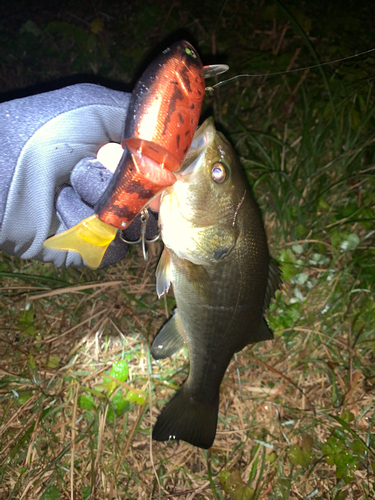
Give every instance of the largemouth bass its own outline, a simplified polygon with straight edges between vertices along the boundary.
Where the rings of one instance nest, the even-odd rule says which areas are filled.
[[[266,236],[260,213],[234,151],[223,135],[215,129],[213,118],[208,118],[196,133],[190,150],[183,166],[182,177],[172,186],[167,188],[162,197],[160,209],[161,232],[165,247],[157,268],[157,292],[160,297],[172,283],[177,306],[173,316],[162,329],[154,340],[151,353],[155,359],[167,358],[186,344],[189,352],[190,370],[187,380],[164,408],[158,418],[153,431],[153,438],[158,441],[183,440],[207,450],[214,441],[217,425],[220,385],[233,354],[243,349],[248,344],[274,338],[263,315],[281,281],[277,267],[270,262]]]

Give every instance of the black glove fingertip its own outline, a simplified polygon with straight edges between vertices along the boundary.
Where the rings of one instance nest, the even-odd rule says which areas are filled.
[[[84,203],[82,201],[75,191],[71,186],[67,185],[61,189],[57,196],[55,204],[57,214],[60,219],[68,229],[74,226],[86,218],[94,214],[94,210]]]
[[[124,239],[131,242],[135,242],[139,240],[141,232],[141,215],[139,214],[132,222],[127,229],[122,231]],[[157,234],[158,230],[158,213],[148,208],[149,216],[146,227],[146,239],[151,239]]]
[[[128,244],[124,243],[120,238],[120,234],[118,231],[115,238],[111,243],[105,253],[102,261],[98,269],[102,269],[109,266],[117,263],[125,257],[127,253],[128,249]]]
[[[107,169],[95,158],[84,158],[76,165],[71,174],[70,180],[73,187],[78,194],[85,202],[91,206],[95,205],[101,197],[105,190],[113,174]]]
[[[146,238],[148,239],[152,239],[157,234],[159,229],[158,224],[158,212],[155,211],[149,208],[148,207],[149,217],[149,218],[147,222],[146,231]]]

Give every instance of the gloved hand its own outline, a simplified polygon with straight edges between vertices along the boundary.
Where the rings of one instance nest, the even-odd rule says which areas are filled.
[[[91,84],[80,84],[58,90],[11,101],[0,104],[1,157],[0,162],[0,248],[6,252],[19,257],[53,262],[56,266],[85,265],[78,253],[43,248],[43,243],[48,237],[71,227],[84,218],[93,213],[92,207],[100,197],[112,175],[96,159],[97,152],[105,143],[121,141],[130,95]],[[117,236],[106,252],[101,267],[116,263],[126,254],[127,246]],[[127,228],[126,239],[137,240],[139,235],[140,220]],[[149,222],[148,235],[156,232],[155,218],[150,217]]]
[[[57,191],[55,205],[58,216],[62,224],[61,224],[58,232],[61,232],[74,226],[84,219],[94,214],[93,208],[105,190],[113,174],[99,161],[95,158],[86,158],[80,161],[72,172],[70,178],[70,185],[66,184],[62,185]],[[126,230],[118,231],[116,237],[107,250],[99,269],[115,263],[122,259],[127,253],[128,245],[120,237],[121,232],[124,239],[131,242],[135,242],[139,239],[141,230],[141,223],[139,214]],[[149,208],[149,217],[146,228],[146,238],[151,239],[158,232],[157,213]],[[113,168],[115,169],[121,156],[120,154]]]

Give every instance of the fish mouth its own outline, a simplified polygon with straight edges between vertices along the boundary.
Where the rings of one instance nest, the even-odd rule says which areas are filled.
[[[216,131],[213,118],[211,117],[204,121],[204,122],[197,130],[195,134],[190,148],[181,168],[178,173],[179,175],[183,177],[195,171],[201,164],[205,156],[204,153],[209,146],[213,143],[215,137]]]

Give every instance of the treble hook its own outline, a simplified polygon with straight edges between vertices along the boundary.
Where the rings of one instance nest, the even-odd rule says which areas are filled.
[[[141,218],[140,216],[141,224],[141,230],[139,239],[135,241],[129,241],[125,239],[122,235],[122,230],[120,234],[120,239],[124,242],[131,245],[135,245],[141,243],[142,243],[142,248],[144,260],[147,261],[148,259],[148,251],[146,247],[146,243],[148,244],[154,242],[158,240],[160,236],[160,230],[153,238],[149,239],[146,238],[146,230],[147,222],[149,218],[149,213],[147,207],[141,211]]]

